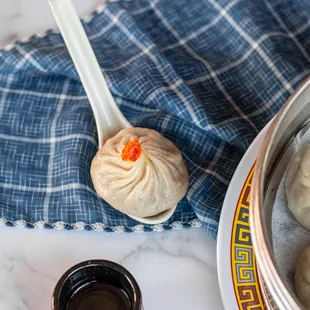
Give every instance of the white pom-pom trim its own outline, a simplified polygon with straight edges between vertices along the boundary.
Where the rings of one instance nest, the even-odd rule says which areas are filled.
[[[66,226],[71,227],[75,230],[85,230],[85,227],[88,226],[93,230],[98,231],[104,231],[105,229],[109,229],[116,233],[121,233],[130,230],[137,233],[142,233],[148,231],[162,232],[166,230],[165,227],[169,227],[174,230],[178,230],[184,228],[184,225],[189,225],[192,227],[201,227],[202,223],[199,219],[195,219],[188,222],[184,222],[178,221],[172,223],[168,225],[158,224],[151,226],[141,224],[131,227],[127,227],[119,225],[111,227],[107,226],[103,223],[98,222],[91,224],[87,224],[84,222],[77,222],[73,224],[70,224],[62,221],[58,221],[53,223],[42,221],[38,221],[33,223],[22,220],[10,221],[4,218],[0,218],[0,226],[3,226],[7,224],[12,224],[16,227],[22,228],[30,225],[37,229],[41,229],[45,228],[45,225],[49,225],[49,227],[59,230],[65,230]],[[146,226],[149,229],[145,230]]]

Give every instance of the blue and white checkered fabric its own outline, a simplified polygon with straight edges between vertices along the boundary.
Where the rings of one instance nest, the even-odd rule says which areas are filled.
[[[173,141],[182,152],[190,173],[190,185],[186,198],[181,201],[173,217],[165,224],[154,227],[140,226],[133,220],[109,207],[94,191],[89,172],[91,161],[97,150],[97,135],[93,115],[83,88],[60,34],[54,31],[47,32],[43,37],[35,36],[24,42],[18,42],[0,51],[0,217],[3,223],[19,225],[102,230],[111,231],[133,231],[134,226],[142,231],[167,229],[183,226],[198,225],[197,217],[212,236],[216,237],[221,208],[228,184],[241,157],[255,136],[275,114],[297,86],[310,73],[310,2],[302,0],[141,0],[137,1],[110,1],[84,20],[84,25],[112,92],[123,113],[133,125],[155,129]]]

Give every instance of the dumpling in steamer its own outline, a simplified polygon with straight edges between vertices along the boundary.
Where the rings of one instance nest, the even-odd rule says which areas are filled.
[[[306,247],[299,259],[299,261],[295,271],[295,287],[297,296],[306,308],[306,309],[310,310],[310,246],[309,246],[307,247]]]
[[[288,206],[290,210],[298,222],[306,228],[310,230],[310,147],[309,145],[300,149],[292,160],[288,168],[286,180],[286,193],[288,202]]]
[[[158,214],[175,206],[185,195],[188,189],[189,179],[187,168],[177,147],[170,141],[154,130],[142,128],[128,128],[122,130],[112,138],[108,140],[98,152],[92,162],[91,169],[91,175],[96,192],[113,207],[124,213],[135,216],[142,217],[148,217]]]

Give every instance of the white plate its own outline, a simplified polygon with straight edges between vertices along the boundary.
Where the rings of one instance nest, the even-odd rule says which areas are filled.
[[[220,220],[217,244],[217,257],[218,271],[221,293],[225,309],[230,310],[264,310],[265,308],[261,291],[258,279],[258,275],[255,258],[250,235],[249,218],[249,200],[251,184],[251,179],[257,155],[267,128],[268,124],[260,133],[253,142],[243,157],[236,170],[227,191],[223,206]]]

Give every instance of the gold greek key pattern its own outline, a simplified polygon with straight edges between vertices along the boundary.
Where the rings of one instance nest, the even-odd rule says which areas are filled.
[[[245,182],[238,201],[234,218],[233,223],[231,239],[231,264],[233,284],[239,309],[246,310],[264,310],[265,308],[261,292],[259,283],[255,257],[251,240],[249,220],[249,208],[251,184],[254,168],[253,166]]]

